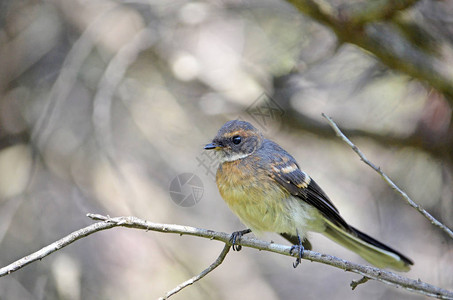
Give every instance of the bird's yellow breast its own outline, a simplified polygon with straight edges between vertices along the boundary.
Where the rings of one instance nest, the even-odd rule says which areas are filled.
[[[247,157],[246,159],[229,162],[225,162],[219,166],[216,177],[217,185],[221,195],[232,211],[240,218],[242,222],[248,226],[255,232],[271,231],[274,232],[287,232],[291,227],[291,231],[295,229],[293,217],[291,215],[290,199],[291,197],[288,191],[283,188],[270,177],[269,177],[264,169],[257,168],[251,169],[258,164],[246,160],[260,159],[257,157]]]

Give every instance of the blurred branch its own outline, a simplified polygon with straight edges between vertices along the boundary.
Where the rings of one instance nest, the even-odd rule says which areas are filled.
[[[369,138],[376,142],[387,146],[391,145],[398,146],[410,146],[418,148],[423,145],[423,144],[419,137],[415,135],[403,136],[392,135],[369,131],[361,129],[353,129],[344,129],[346,135],[353,137],[360,137]],[[306,131],[314,132],[319,136],[329,137],[333,136],[331,128],[325,123],[301,113],[292,108],[289,106],[284,106],[285,114],[285,121],[296,128]],[[438,157],[439,153],[430,148],[426,149],[422,149]],[[286,100],[278,103],[281,104],[287,102]]]
[[[446,67],[444,63],[413,45],[388,23],[380,22],[360,24],[358,25],[341,16],[340,11],[324,1],[310,0],[286,0],[292,4],[302,13],[325,25],[333,30],[339,40],[345,42],[357,45],[373,54],[383,63],[393,69],[398,70],[410,76],[429,83],[433,87],[447,96],[449,103],[453,104],[453,78]]]
[[[75,85],[78,79],[79,73],[85,61],[95,46],[96,41],[93,37],[97,29],[102,23],[106,15],[115,8],[106,9],[106,10],[99,14],[96,18],[86,29],[72,46],[65,59],[60,72],[50,91],[48,100],[44,106],[41,113],[32,130],[31,139],[37,148],[43,148],[46,144],[54,129],[57,117],[64,108],[64,104],[69,97],[71,90]]]
[[[403,147],[413,147],[421,150],[429,154],[438,159],[451,162],[451,152],[450,150],[453,146],[453,139],[443,135],[438,138],[431,133],[428,139],[417,130],[407,135],[403,134],[396,134],[382,133],[378,131],[372,131],[359,128],[343,129],[344,134],[352,138],[357,138],[357,137],[370,139],[386,147],[392,146]],[[290,86],[286,83],[282,83],[287,79],[278,78],[274,84],[274,93],[271,98],[277,100],[285,115],[285,123],[292,127],[301,130],[315,133],[316,135],[330,138],[334,136],[330,127],[326,122],[322,122],[319,118],[311,118],[310,116],[299,111],[292,106],[291,101],[292,97],[297,91],[294,87]]]
[[[23,131],[23,132],[12,134],[5,135],[0,137],[0,150],[2,150],[5,148],[19,144],[24,144],[29,142],[30,140],[30,135],[28,131]]]
[[[231,245],[227,244],[226,243],[222,251],[218,257],[209,267],[204,270],[199,274],[182,283],[170,291],[163,297],[159,298],[159,300],[169,299],[168,298],[182,290],[184,288],[198,281],[204,277],[220,265],[223,261],[228,253],[230,249]]]
[[[375,0],[373,1],[367,1],[356,3],[348,3],[340,7],[339,13],[340,13],[339,17],[344,20],[351,24],[359,25],[373,21],[384,20],[390,19],[397,13],[402,10],[408,9],[418,2],[418,0]]]
[[[399,187],[378,167],[368,160],[365,156],[356,145],[351,142],[341,131],[334,121],[329,117],[323,113],[322,116],[328,121],[330,125],[339,137],[351,147],[357,154],[363,162],[369,166],[379,174],[380,174],[384,181],[388,184],[398,193],[404,198],[409,205],[417,210],[435,226],[436,226],[443,230],[449,237],[453,239],[453,233],[451,229],[450,229],[435,218],[425,210],[421,206],[416,203],[403,191]]]
[[[123,80],[125,76],[127,69],[137,60],[137,56],[143,51],[152,46],[155,42],[152,31],[148,28],[144,28],[136,33],[129,42],[124,45],[115,55],[110,61],[104,73],[99,81],[96,94],[93,101],[93,109],[92,120],[94,127],[95,137],[100,149],[114,168],[116,168],[116,159],[114,153],[114,144],[112,140],[112,132],[111,115],[112,101],[118,87]]]
[[[135,217],[121,217],[111,218],[107,216],[88,214],[87,216],[95,220],[101,221],[76,231],[65,237],[43,248],[0,269],[0,277],[5,276],[33,262],[41,259],[82,238],[97,232],[115,227],[123,227],[155,231],[160,232],[196,236],[223,242],[229,247],[231,244],[230,239],[231,235],[226,233],[180,225],[152,223]],[[425,295],[442,299],[453,299],[453,292],[425,283],[420,280],[415,280],[387,271],[377,268],[354,263],[332,256],[311,251],[306,250],[303,255],[304,259],[329,265],[347,271],[356,273],[366,277],[372,279],[394,286],[402,288]],[[257,239],[242,237],[236,244],[244,247],[248,247],[288,256],[296,256],[298,253],[291,253],[291,247],[263,241]],[[222,260],[222,254],[218,259]]]

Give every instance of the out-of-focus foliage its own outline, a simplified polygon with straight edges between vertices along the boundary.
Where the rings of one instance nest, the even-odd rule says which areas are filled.
[[[323,188],[348,222],[411,257],[416,263],[408,275],[445,288],[453,289],[453,242],[402,201],[372,170],[363,165],[350,149],[335,137],[320,115],[322,111],[332,117],[370,158],[416,201],[444,223],[453,228],[452,142],[451,101],[430,87],[429,81],[422,82],[385,66],[368,51],[339,41],[334,32],[282,1],[58,1],[5,1],[0,3],[0,262],[4,266],[92,222],[84,216],[89,212],[112,215],[134,215],[156,222],[183,224],[229,232],[244,228],[223,202],[212,179],[217,165],[202,149],[226,120],[237,118],[249,120],[289,151]],[[214,241],[116,228],[84,239],[48,257],[0,280],[0,299],[129,299],[156,298],[209,265],[224,246]],[[351,292],[349,282],[359,277],[324,265],[305,262],[293,271],[292,259],[246,249],[238,253],[231,252],[221,266],[200,282],[176,295],[175,299],[341,299],[423,299],[404,291],[371,281]],[[378,22],[385,22],[401,37],[440,63],[444,69],[452,71],[452,3],[447,1],[423,1]],[[202,199],[193,207],[183,207],[171,201],[170,182],[181,173],[195,173],[203,183]],[[363,263],[360,257],[313,233],[314,250]],[[333,7],[349,7],[358,1],[332,2]],[[262,238],[286,243],[274,234]]]

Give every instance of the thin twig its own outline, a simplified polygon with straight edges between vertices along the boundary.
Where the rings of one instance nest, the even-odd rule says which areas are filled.
[[[358,285],[359,285],[367,282],[369,279],[370,278],[364,276],[359,280],[353,280],[350,284],[350,285],[353,291]]]
[[[231,246],[227,244],[226,243],[222,251],[218,257],[209,267],[204,270],[199,274],[180,284],[170,291],[166,293],[167,294],[163,297],[159,298],[159,300],[164,300],[179,292],[183,289],[192,284],[198,281],[204,277],[218,267],[224,260],[229,251]]]
[[[414,208],[419,212],[426,218],[435,226],[443,230],[449,237],[453,239],[453,231],[435,218],[429,213],[419,205],[416,203],[403,191],[382,171],[380,167],[375,166],[372,162],[369,161],[356,145],[349,140],[342,132],[336,124],[330,117],[323,113],[322,112],[322,116],[328,121],[330,125],[339,137],[351,147],[357,154],[363,162],[369,166],[379,174],[380,174],[384,181],[388,184],[398,193],[403,197],[410,206]]]
[[[230,239],[231,235],[226,233],[186,226],[170,224],[164,224],[154,223],[133,217],[121,217],[111,218],[107,216],[88,214],[87,216],[95,220],[101,221],[76,231],[65,237],[7,266],[0,269],[0,277],[7,275],[35,261],[39,260],[64,247],[84,237],[97,232],[115,227],[125,227],[167,233],[196,236],[223,242],[227,245],[231,245]],[[403,288],[410,291],[440,299],[448,299],[453,300],[453,292],[443,289],[421,281],[412,279],[387,271],[377,268],[353,263],[336,257],[307,250],[305,250],[302,258],[305,259],[329,265],[346,271],[353,272],[372,279],[394,286]],[[242,237],[240,241],[236,241],[236,244],[244,247],[248,247],[289,256],[297,256],[297,253],[291,253],[291,247],[268,242],[252,238]]]

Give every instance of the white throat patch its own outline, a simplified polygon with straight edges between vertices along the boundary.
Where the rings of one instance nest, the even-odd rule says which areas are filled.
[[[221,163],[228,162],[230,162],[238,160],[246,157],[250,155],[252,153],[247,154],[239,153],[231,156],[223,156],[219,157]]]

